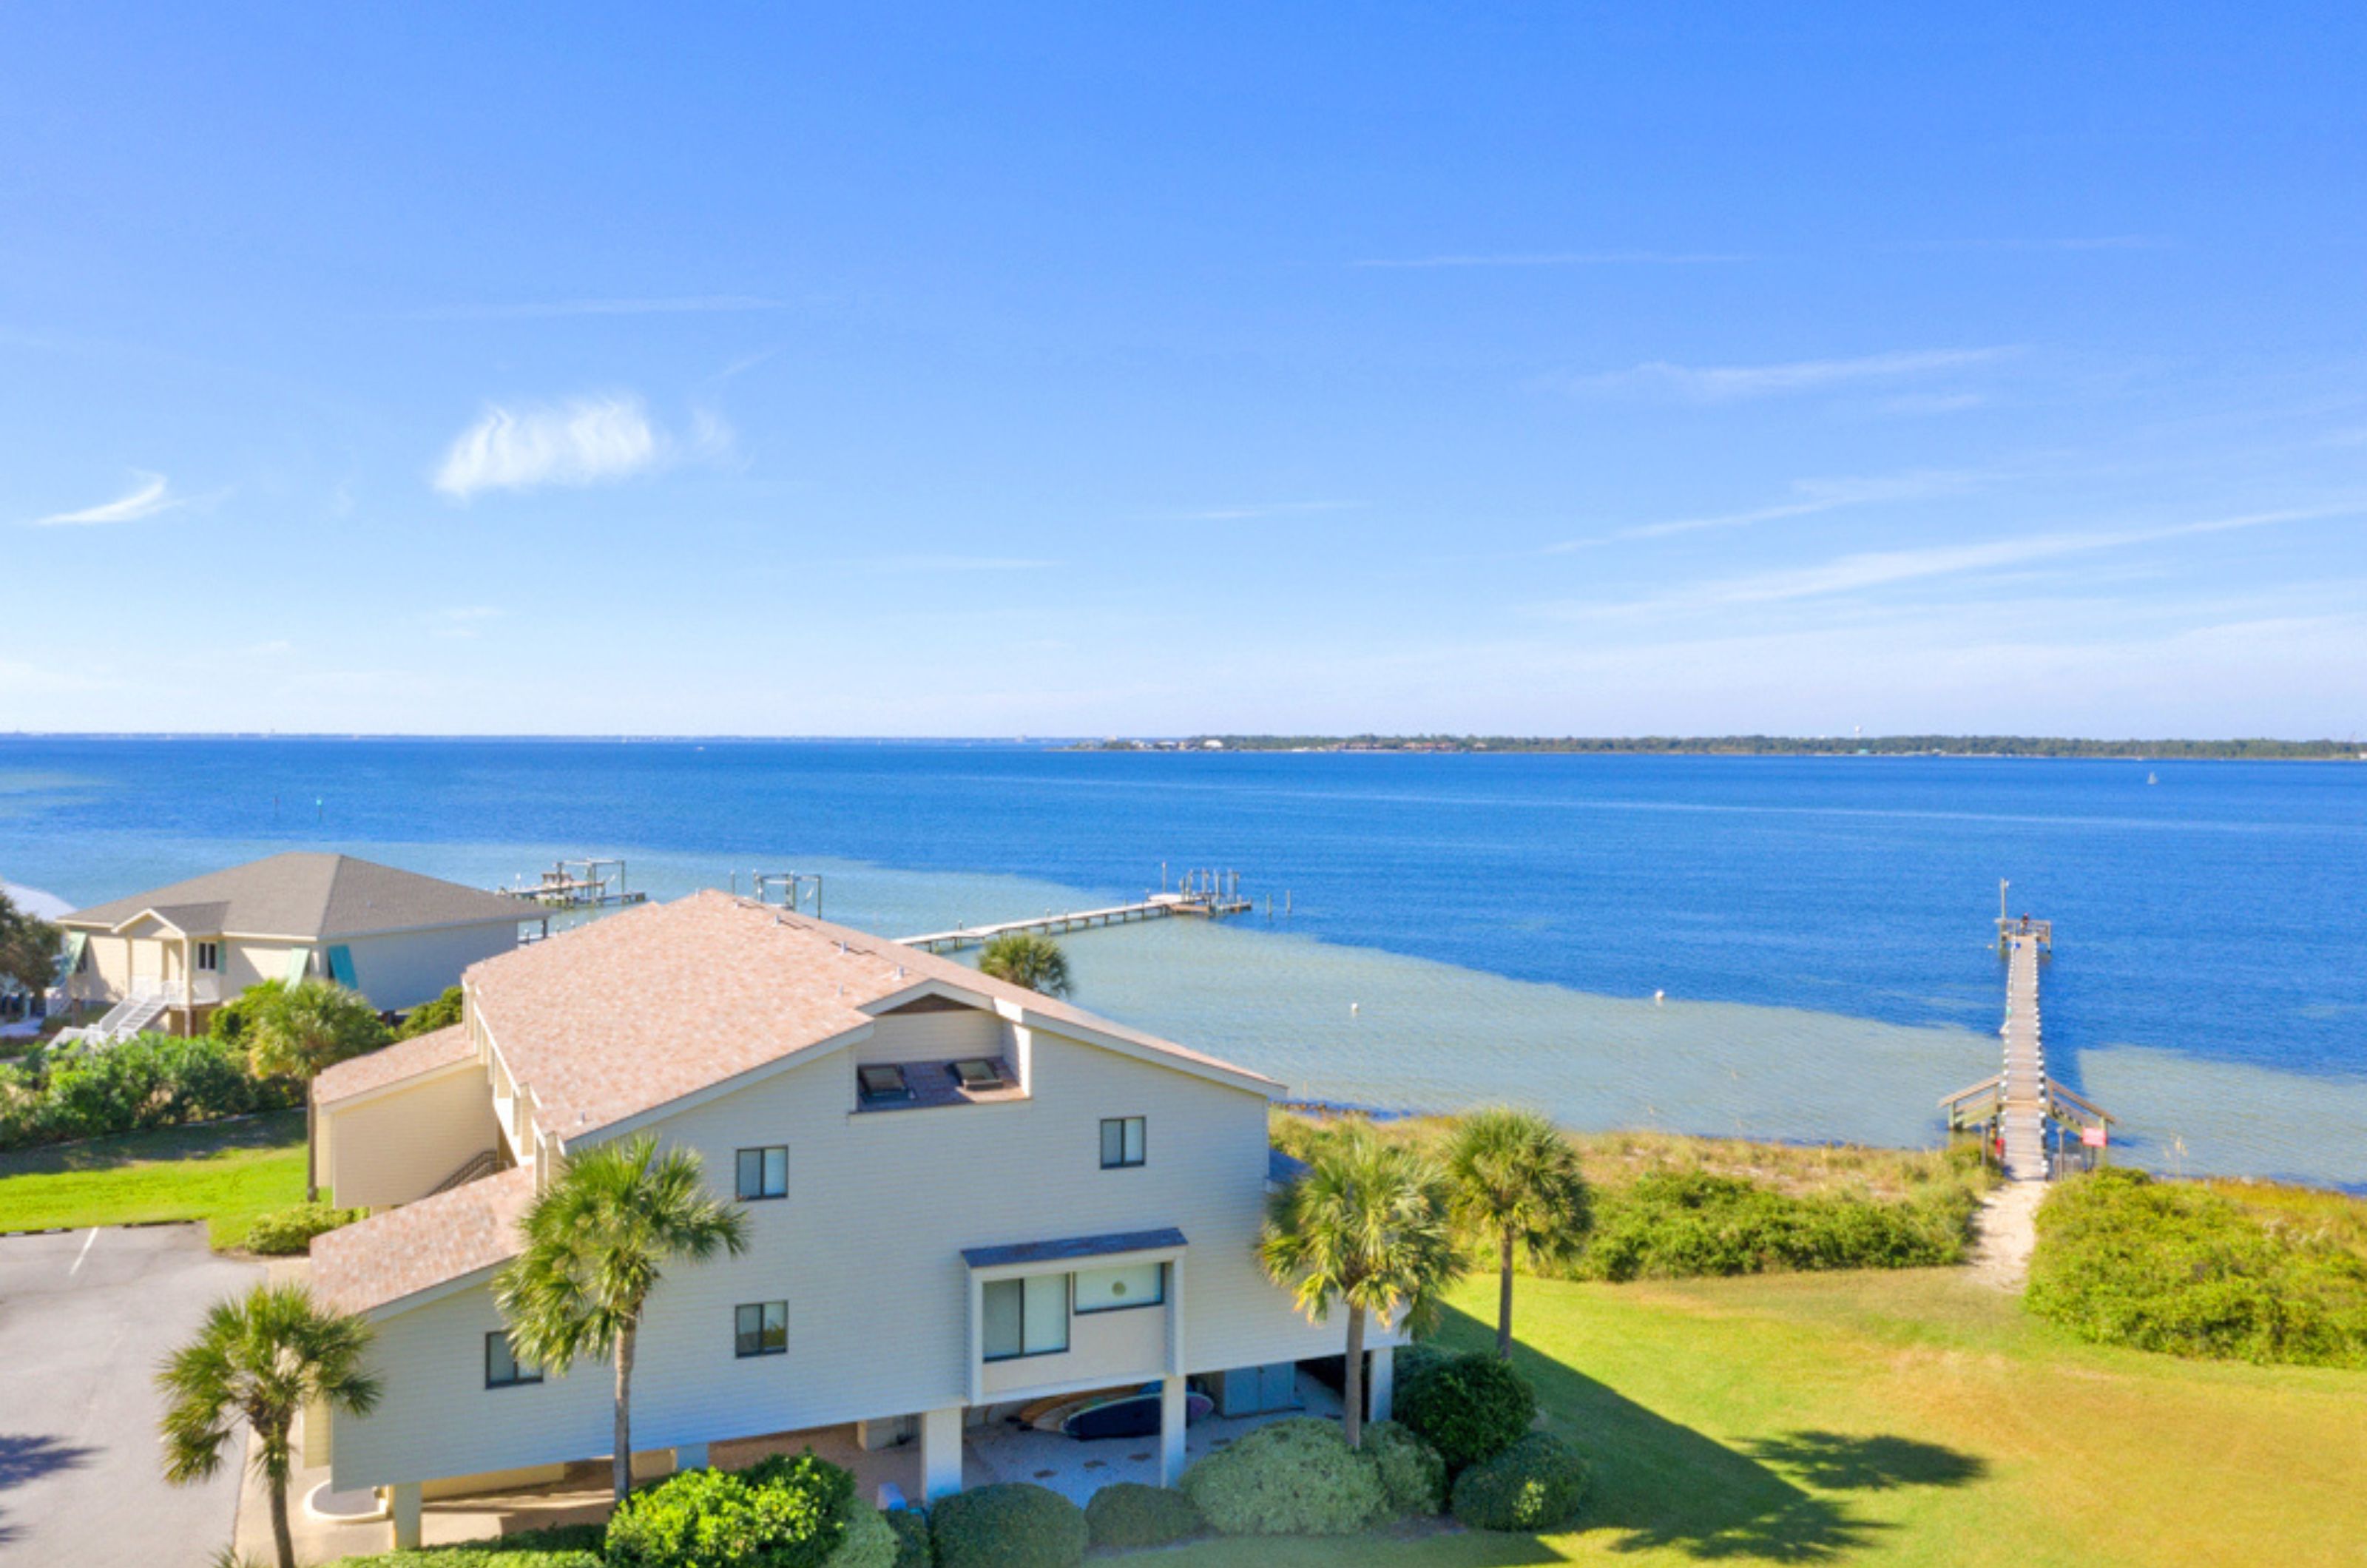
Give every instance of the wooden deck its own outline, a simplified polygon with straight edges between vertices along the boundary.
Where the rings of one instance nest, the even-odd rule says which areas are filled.
[[[2046,1180],[2050,1174],[2045,1132],[2050,1104],[2039,1010],[2040,937],[2011,932],[2008,937],[2007,1009],[2003,1028],[2004,1061],[2000,1089],[2000,1127],[2004,1142],[2004,1167],[2010,1180]]]

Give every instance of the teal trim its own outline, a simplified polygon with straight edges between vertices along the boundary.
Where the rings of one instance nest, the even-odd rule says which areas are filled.
[[[349,989],[358,989],[349,948],[342,945],[329,947],[327,954],[331,975],[339,985]]]
[[[310,949],[299,949],[290,953],[284,980],[289,986],[300,984],[308,976],[312,954]]]
[[[77,971],[84,959],[88,939],[87,933],[79,931],[66,932],[66,939],[60,959],[56,981],[62,985]]]

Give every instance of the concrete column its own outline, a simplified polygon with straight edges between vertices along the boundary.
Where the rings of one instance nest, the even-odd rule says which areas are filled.
[[[415,1550],[422,1545],[422,1488],[419,1483],[395,1483],[387,1489],[388,1514],[391,1523],[392,1548],[397,1551]]]
[[[708,1464],[708,1447],[704,1443],[678,1445],[673,1450],[674,1465],[676,1472],[707,1468]]]
[[[1370,1419],[1376,1422],[1390,1420],[1393,1416],[1394,1347],[1381,1347],[1369,1351],[1367,1376],[1368,1407]]]
[[[1162,1379],[1161,1393],[1161,1484],[1171,1487],[1177,1485],[1185,1466],[1188,1409],[1186,1378],[1172,1374]]]
[[[933,1502],[963,1490],[963,1405],[957,1404],[926,1412],[921,1416],[922,1485],[925,1501]]]

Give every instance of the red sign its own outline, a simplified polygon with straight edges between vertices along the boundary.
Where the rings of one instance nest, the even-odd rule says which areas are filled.
[[[2081,1142],[2084,1146],[2100,1148],[2107,1146],[2108,1141],[2107,1128],[2101,1126],[2088,1126],[2081,1129]]]

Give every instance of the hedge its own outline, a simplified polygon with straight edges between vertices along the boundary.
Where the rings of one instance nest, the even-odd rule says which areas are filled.
[[[1914,1200],[1882,1201],[1852,1197],[1789,1195],[1740,1178],[1693,1170],[1648,1174],[1626,1187],[1597,1190],[1592,1236],[1571,1272],[1575,1277],[1621,1281],[1642,1278],[1729,1276],[1774,1271],[1945,1266],[1964,1260],[1978,1200],[1968,1188],[1953,1188]]]
[[[1350,1450],[1336,1425],[1314,1417],[1296,1417],[1257,1427],[1220,1450],[1206,1455],[1187,1470],[1180,1484],[1213,1529],[1230,1535],[1350,1535],[1366,1530],[1392,1517],[1389,1497],[1377,1460],[1370,1451]]]
[[[793,1459],[776,1455],[741,1472],[701,1469],[682,1472],[631,1494],[612,1515],[606,1535],[607,1568],[823,1568],[846,1538],[855,1498],[853,1475],[807,1451]],[[885,1555],[868,1568],[885,1568],[893,1560],[891,1540]]]
[[[842,1517],[844,1530],[840,1543],[826,1560],[825,1568],[896,1568],[900,1552],[899,1538],[879,1509],[858,1496],[849,1495]]]
[[[992,1484],[955,1494],[933,1505],[929,1515],[937,1568],[1072,1568],[1082,1561],[1090,1540],[1084,1512],[1064,1496],[1040,1486],[1023,1483]]]
[[[332,1568],[606,1568],[602,1551],[605,1526],[593,1524],[553,1527],[475,1542],[343,1558]]]
[[[1489,1530],[1534,1532],[1557,1529],[1574,1518],[1588,1491],[1589,1473],[1583,1460],[1561,1439],[1543,1431],[1527,1435],[1490,1459],[1467,1469],[1455,1483],[1452,1509],[1456,1519],[1470,1529]]]
[[[1445,1510],[1449,1473],[1444,1460],[1435,1448],[1410,1428],[1394,1420],[1366,1426],[1363,1432],[1364,1449],[1376,1461],[1391,1512],[1399,1516],[1435,1516]]]
[[[2056,1184],[2037,1213],[2037,1243],[2024,1299],[2025,1308],[2093,1341],[2197,1358],[2367,1369],[2367,1261],[2329,1237],[2284,1226],[2204,1186],[2157,1180],[2140,1171],[2110,1168]]]
[[[243,1244],[248,1251],[264,1256],[277,1257],[307,1254],[311,1239],[363,1218],[367,1211],[359,1209],[339,1209],[319,1202],[299,1204],[266,1214],[255,1221]]]
[[[1394,1405],[1396,1419],[1435,1448],[1450,1476],[1501,1452],[1528,1431],[1537,1412],[1535,1392],[1525,1379],[1489,1352],[1471,1352],[1426,1362],[1399,1388]]]
[[[1206,1522],[1189,1496],[1180,1491],[1136,1483],[1120,1483],[1106,1484],[1093,1494],[1085,1509],[1091,1544],[1097,1548],[1128,1549],[1168,1545],[1198,1535],[1206,1529]]]
[[[912,1507],[889,1510],[883,1517],[896,1539],[895,1568],[934,1568],[934,1555],[929,1522],[924,1513]]]

